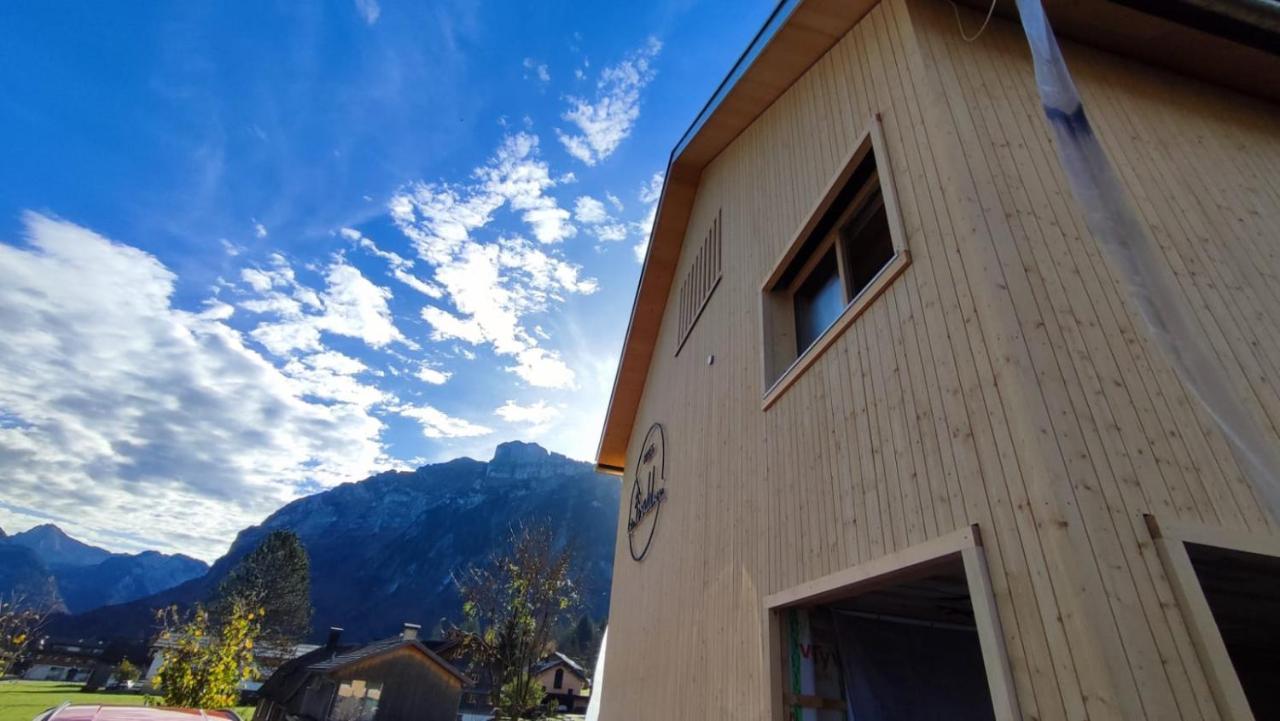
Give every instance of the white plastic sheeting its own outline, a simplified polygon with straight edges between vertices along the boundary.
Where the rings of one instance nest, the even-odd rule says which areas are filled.
[[[585,717],[585,721],[598,721],[599,717],[601,700],[604,687],[604,668],[607,643],[608,629],[606,628],[602,635],[600,650],[598,656],[592,677],[591,695]]]
[[[1088,121],[1085,110],[1039,0],[1015,0],[1033,57],[1035,74],[1045,114],[1056,137],[1059,157],[1075,198],[1084,211],[1088,228],[1104,249],[1107,258],[1127,284],[1128,293],[1151,337],[1196,399],[1211,416],[1233,448],[1238,461],[1275,520],[1280,521],[1280,452],[1272,435],[1235,396],[1221,370],[1221,363],[1206,344],[1152,238],[1128,199],[1114,169]]]

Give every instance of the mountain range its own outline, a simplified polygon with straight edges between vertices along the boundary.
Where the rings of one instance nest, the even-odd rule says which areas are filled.
[[[290,530],[297,534],[310,556],[314,638],[331,625],[345,628],[344,638],[370,639],[389,634],[409,621],[431,629],[443,620],[461,621],[461,604],[452,575],[506,547],[511,529],[522,523],[547,523],[561,542],[573,544],[579,552],[586,612],[597,620],[607,615],[620,491],[618,480],[595,473],[591,465],[551,452],[534,443],[511,442],[500,444],[489,462],[461,458],[407,472],[386,472],[293,501],[258,524],[240,532],[225,555],[204,574],[156,594],[123,603],[57,617],[49,628],[58,635],[143,638],[150,632],[156,608],[207,601],[233,567],[273,530]]]
[[[0,595],[19,595],[31,602],[58,612],[77,613],[108,605],[124,603],[149,596],[206,574],[210,568],[205,562],[180,554],[169,555],[153,551],[131,554],[114,553],[72,538],[55,525],[45,524],[8,536],[0,529]]]

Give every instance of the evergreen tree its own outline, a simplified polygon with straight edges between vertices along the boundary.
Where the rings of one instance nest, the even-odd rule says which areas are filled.
[[[586,613],[578,618],[576,623],[566,629],[559,637],[557,641],[557,650],[581,663],[590,672],[594,667],[603,633],[603,624],[595,624]]]
[[[261,608],[264,612],[260,622],[263,641],[283,645],[300,642],[311,632],[312,608],[310,594],[310,559],[298,536],[292,531],[278,530],[269,533],[256,548],[236,565],[220,585],[213,609],[213,616],[220,624],[237,601],[247,608]]]

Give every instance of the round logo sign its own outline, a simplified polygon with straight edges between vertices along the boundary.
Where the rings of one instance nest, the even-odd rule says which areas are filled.
[[[627,523],[627,530],[631,555],[636,562],[643,559],[651,544],[661,507],[666,498],[665,481],[665,437],[661,424],[655,422],[646,434],[635,469],[635,476],[631,492],[631,508]]]

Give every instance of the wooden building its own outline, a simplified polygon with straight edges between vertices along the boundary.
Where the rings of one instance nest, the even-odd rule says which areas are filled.
[[[361,646],[341,645],[339,635],[341,629],[332,629],[327,644],[282,665],[262,686],[254,716],[258,721],[456,721],[463,687],[471,684],[467,677],[424,645],[418,637],[420,626],[406,623],[402,634]]]
[[[531,669],[534,676],[546,694],[544,701],[553,700],[557,707],[569,713],[578,714],[585,712],[590,699],[589,681],[584,668],[573,659],[557,651]]]
[[[1216,424],[1152,341],[1070,192],[1037,91],[1027,43],[1010,3],[1002,1],[979,36],[988,4],[932,0],[785,0],[672,153],[598,454],[597,467],[622,476],[623,488],[600,719],[914,719],[1280,719],[1280,528]],[[1280,68],[1275,3],[1237,0],[1045,0],[1093,126],[1236,397],[1277,444],[1280,415]]]

